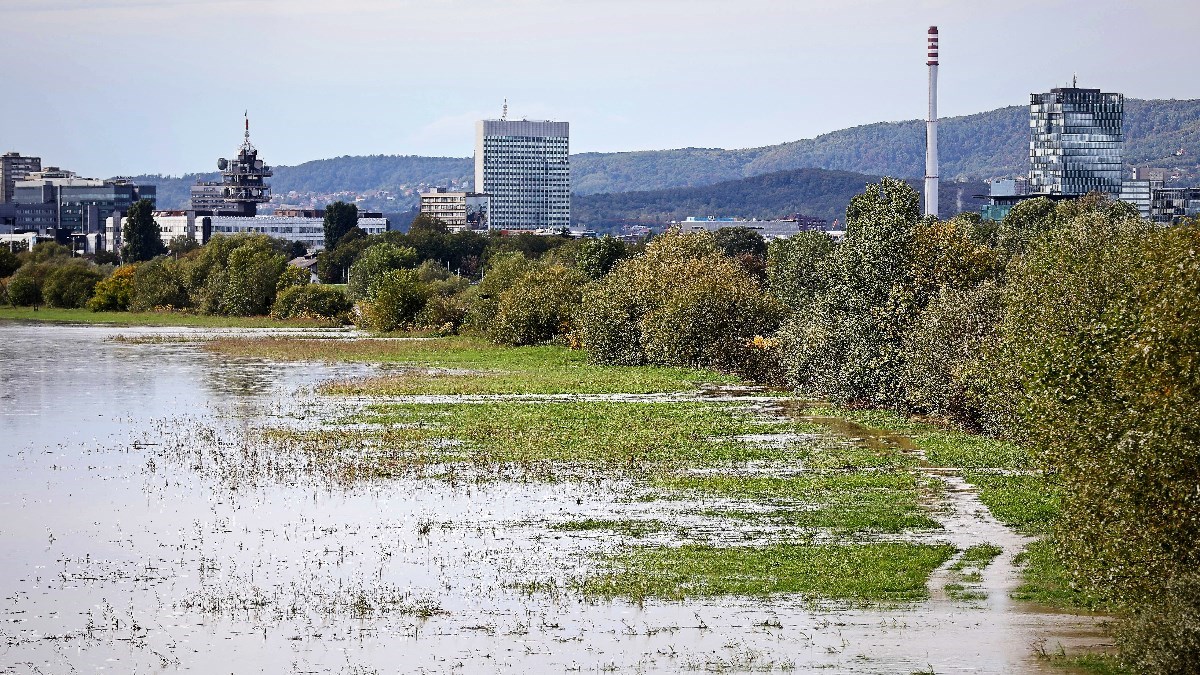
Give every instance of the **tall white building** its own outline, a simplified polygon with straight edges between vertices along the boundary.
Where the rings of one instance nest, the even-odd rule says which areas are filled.
[[[476,126],[475,171],[475,191],[490,195],[489,229],[514,229],[553,229],[570,228],[570,212],[569,122],[482,120]]]

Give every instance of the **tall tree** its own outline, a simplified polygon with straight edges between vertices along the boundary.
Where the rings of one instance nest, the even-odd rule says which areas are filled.
[[[350,204],[340,201],[327,205],[325,210],[324,221],[325,248],[330,251],[336,246],[340,238],[357,226],[358,210],[356,204]]]
[[[162,242],[160,229],[153,217],[153,204],[150,200],[142,199],[131,206],[122,232],[123,240],[121,255],[123,262],[130,263],[146,261],[166,252],[166,248]]]

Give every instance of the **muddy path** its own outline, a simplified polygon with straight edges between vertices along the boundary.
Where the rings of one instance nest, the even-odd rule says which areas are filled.
[[[769,672],[773,671],[1026,673],[1052,670],[1034,651],[1039,643],[1090,644],[1102,639],[1094,618],[1054,613],[1008,599],[1017,577],[1011,560],[1024,541],[997,522],[956,474],[928,470],[947,485],[937,517],[945,528],[928,536],[963,549],[986,541],[1004,549],[983,571],[978,586],[987,599],[959,600],[944,593],[953,560],[930,578],[931,600],[911,604],[867,609],[788,598],[628,602],[584,600],[570,586],[599,553],[631,542],[629,536],[604,532],[567,533],[554,526],[574,519],[622,517],[671,521],[700,536],[745,538],[744,533],[721,531],[689,504],[639,502],[637,485],[619,478],[551,482],[400,479],[339,487],[303,477],[231,484],[205,471],[207,453],[249,453],[248,434],[260,425],[298,423],[363,406],[366,400],[335,400],[314,393],[324,380],[375,375],[382,369],[365,365],[289,364],[214,356],[184,342],[111,343],[106,340],[131,328],[0,326],[0,358],[23,365],[1,375],[0,450],[0,672],[71,672],[103,668],[123,672]],[[186,436],[205,449],[178,463],[162,451],[171,440]],[[746,390],[711,394],[771,409],[778,401]],[[899,442],[845,427],[846,442]],[[673,541],[670,531],[652,533],[636,541]]]

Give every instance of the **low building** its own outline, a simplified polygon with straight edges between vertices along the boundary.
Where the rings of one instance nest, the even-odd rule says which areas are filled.
[[[1119,199],[1136,207],[1141,217],[1147,219],[1151,218],[1151,210],[1154,192],[1164,187],[1167,176],[1167,170],[1159,168],[1138,168],[1133,170],[1130,179],[1122,182]]]
[[[488,215],[490,208],[490,196],[484,193],[448,191],[444,188],[433,188],[428,191],[420,194],[420,214],[436,218],[445,223],[451,232],[457,232],[465,230],[488,230]]]
[[[201,215],[193,211],[154,211],[154,218],[160,229],[162,241],[166,244],[178,237],[195,240],[202,245],[207,244],[213,236],[253,233],[264,234],[274,238],[302,243],[310,251],[324,249],[324,212],[319,210],[308,210],[306,215],[293,215],[286,210],[270,215],[242,216],[218,215]],[[388,230],[388,221],[381,212],[359,212],[358,226],[368,234],[379,234]],[[118,225],[116,217],[109,217],[105,224],[105,249],[118,253],[121,247],[121,231],[127,219],[121,218]]]
[[[673,221],[669,227],[685,232],[709,231],[714,232],[725,227],[743,227],[757,232],[765,239],[786,238],[803,231],[826,231],[829,223],[823,219],[795,214],[788,218],[765,220],[747,220],[728,217],[689,217],[682,221]]]
[[[1156,223],[1165,224],[1172,224],[1182,220],[1200,217],[1200,187],[1188,188],[1162,188],[1154,190],[1150,208],[1150,220]]]

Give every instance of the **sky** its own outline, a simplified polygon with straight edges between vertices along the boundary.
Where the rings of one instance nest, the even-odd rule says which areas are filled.
[[[249,110],[253,141],[269,164],[288,165],[341,155],[406,154],[466,157],[473,153],[474,120],[498,117],[507,97],[510,118],[569,120],[572,152],[771,145],[874,122],[924,118],[926,101],[925,31],[936,23],[940,31],[939,115],[945,118],[1027,103],[1029,93],[1067,84],[1076,73],[1080,84],[1141,98],[1200,98],[1200,78],[1193,77],[1200,3],[1185,0],[508,0],[0,0],[0,23],[5,63],[0,83],[0,151],[15,150],[91,177],[215,170],[217,156],[231,156],[241,141],[243,111]]]

